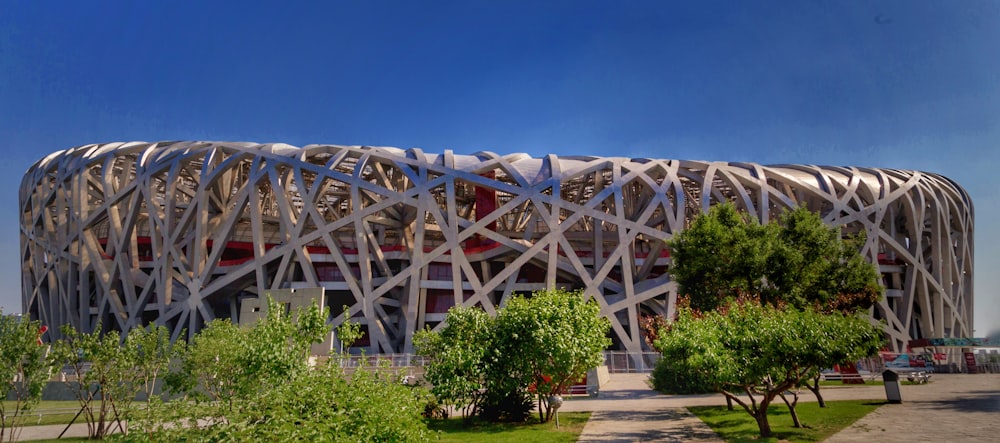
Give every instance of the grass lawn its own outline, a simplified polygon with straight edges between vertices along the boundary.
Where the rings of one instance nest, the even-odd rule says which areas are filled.
[[[828,386],[832,387],[843,386],[849,387],[869,385],[870,386],[883,386],[883,381],[879,380],[868,380],[864,380],[864,385],[858,384],[846,384],[841,381],[837,380],[828,380],[820,381],[820,387]]]
[[[736,404],[733,411],[728,411],[725,406],[715,407],[688,407],[690,411],[707,424],[722,438],[728,442],[776,442],[782,440],[797,442],[814,442],[821,441],[848,426],[885,403],[881,401],[864,400],[828,401],[827,408],[819,408],[816,402],[800,403],[796,408],[804,428],[793,428],[791,417],[786,406],[779,399],[768,408],[768,415],[773,435],[767,439],[760,439],[758,427],[754,419]]]
[[[26,426],[57,424],[64,424],[69,423],[79,410],[79,403],[74,400],[69,401],[42,401],[31,410],[24,418],[21,423]],[[14,406],[14,402],[10,401],[3,401],[5,407],[9,413]],[[84,423],[83,418],[79,417],[76,422]]]
[[[524,424],[494,423],[475,421],[466,427],[461,418],[453,418],[445,420],[429,420],[428,425],[432,432],[438,432],[438,436],[432,436],[431,441],[450,442],[526,443],[533,442],[576,442],[579,435],[590,416],[590,412],[570,412],[559,414],[560,429],[556,429],[554,419],[548,423],[537,423],[537,415]]]

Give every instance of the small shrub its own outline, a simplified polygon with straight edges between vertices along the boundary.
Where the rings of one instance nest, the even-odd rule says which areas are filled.
[[[682,373],[674,368],[670,361],[661,358],[657,363],[651,374],[651,381],[654,389],[665,394],[680,395],[703,394],[716,392],[710,384],[691,375]]]

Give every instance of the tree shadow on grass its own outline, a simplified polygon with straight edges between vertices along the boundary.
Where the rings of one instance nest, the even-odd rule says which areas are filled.
[[[784,440],[793,441],[821,441],[853,423],[866,413],[886,403],[883,402],[837,401],[828,403],[828,408],[820,408],[814,403],[800,404],[797,408],[803,427],[794,429],[788,408],[783,404],[772,404],[768,409],[768,417],[772,432],[772,437],[765,439],[759,438],[759,429],[754,419],[743,408],[735,408],[732,412],[723,407],[695,407],[689,408],[714,429],[717,433],[728,441],[742,441],[767,442]],[[862,406],[864,411],[857,408]]]

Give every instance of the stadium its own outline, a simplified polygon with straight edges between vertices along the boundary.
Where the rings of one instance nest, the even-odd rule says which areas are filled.
[[[47,325],[125,331],[152,323],[168,326],[175,340],[194,333],[214,318],[245,320],[265,293],[298,290],[330,307],[334,326],[350,317],[364,326],[362,346],[369,353],[411,352],[414,331],[439,326],[451,305],[479,306],[492,313],[513,295],[548,288],[579,289],[597,301],[611,322],[615,349],[633,352],[646,350],[640,326],[643,315],[672,315],[677,293],[666,270],[671,260],[664,241],[713,204],[728,201],[765,223],[790,207],[804,205],[847,234],[863,232],[867,237],[861,253],[881,269],[886,296],[870,310],[873,321],[884,321],[890,350],[902,351],[911,339],[973,336],[973,205],[967,193],[952,180],[932,173],[891,169],[666,160],[637,158],[478,153],[467,155],[381,147],[210,142],[134,142],[87,145],[51,154],[28,169],[20,189],[20,213],[23,311]],[[56,338],[58,328],[50,327],[47,339]]]

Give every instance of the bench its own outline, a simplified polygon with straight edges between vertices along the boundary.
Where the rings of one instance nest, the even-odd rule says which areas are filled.
[[[916,372],[911,372],[907,374],[907,380],[912,383],[921,384],[925,384],[929,382],[931,375],[925,372],[921,371],[914,371]]]

